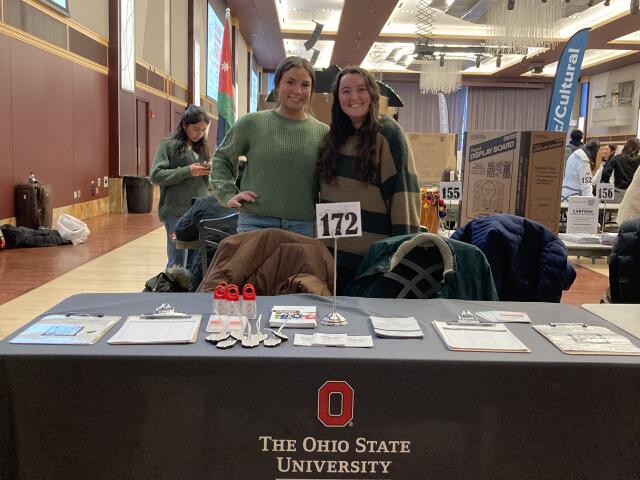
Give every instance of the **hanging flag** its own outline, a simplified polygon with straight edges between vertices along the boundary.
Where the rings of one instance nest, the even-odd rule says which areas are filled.
[[[229,23],[230,15],[230,9],[227,7],[226,11],[219,74],[219,84],[217,102],[218,117],[216,145],[221,143],[226,133],[235,120],[234,106],[233,75],[231,54],[230,31]]]
[[[574,100],[577,90],[581,67],[587,45],[588,37],[590,28],[586,28],[578,31],[568,41],[559,60],[546,121],[546,130],[562,132],[567,132],[569,128]]]

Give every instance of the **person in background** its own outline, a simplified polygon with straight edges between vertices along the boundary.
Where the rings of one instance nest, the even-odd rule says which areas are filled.
[[[627,221],[640,217],[640,169],[637,169],[630,184],[627,189],[622,200],[616,216],[616,223],[619,225]]]
[[[324,203],[359,201],[361,206],[362,236],[340,239],[338,254],[338,289],[341,293],[355,275],[361,260],[375,241],[394,236],[419,232],[420,191],[413,157],[405,134],[399,125],[389,116],[379,117],[379,93],[376,81],[368,71],[358,67],[346,67],[337,76],[333,90],[333,98],[331,128],[325,139],[318,162],[317,173],[320,183],[320,201]]]
[[[595,159],[597,153],[600,147],[599,141],[592,139],[585,145],[575,150],[568,158],[565,167],[562,190],[562,201],[568,199],[568,197],[577,195],[586,196],[592,196],[592,187],[591,183],[592,173],[590,165]]]
[[[206,112],[200,107],[190,104],[183,114],[174,132],[159,143],[151,171],[151,181],[160,186],[160,196],[158,214],[165,227],[167,236],[167,268],[174,266],[189,268],[196,250],[176,249],[173,237],[176,222],[191,207],[191,199],[208,195],[208,180],[210,151],[206,136],[210,120]]]
[[[601,177],[603,169],[608,160],[610,160],[615,155],[617,147],[615,144],[608,144],[601,147],[602,158],[601,159],[601,163],[593,177],[592,182],[593,187],[595,193],[595,188],[597,187],[598,183],[602,183]],[[613,178],[614,177],[610,178],[610,182],[613,182]]]
[[[629,186],[640,163],[639,153],[640,149],[640,140],[637,138],[632,138],[625,143],[621,154],[614,156],[611,160],[606,163],[602,173],[602,182],[609,182],[611,175],[614,174],[614,185],[615,191],[614,198],[614,202],[620,203],[625,195],[625,192]]]
[[[565,146],[564,163],[565,167],[569,156],[573,153],[579,148],[584,145],[582,141],[584,135],[582,131],[578,129],[573,129],[570,134],[570,142]]]
[[[240,118],[230,129],[213,156],[211,178],[213,190],[221,205],[239,210],[238,233],[265,228],[280,228],[311,237],[315,236],[315,207],[318,191],[315,169],[319,149],[329,127],[308,114],[310,98],[314,88],[315,76],[312,65],[304,58],[293,56],[280,61],[275,73],[277,108],[248,114]],[[240,188],[235,185],[239,155],[246,155],[247,161]]]

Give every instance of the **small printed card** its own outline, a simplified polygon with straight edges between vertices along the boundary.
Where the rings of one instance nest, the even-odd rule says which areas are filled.
[[[299,334],[295,334],[294,341],[294,346],[323,346],[346,347],[365,347],[363,348],[373,347],[372,336],[349,336],[346,334],[336,334],[317,332],[311,335]]]
[[[316,306],[274,306],[273,305],[269,321],[270,328],[279,327],[286,322],[285,328],[317,328],[316,313]]]

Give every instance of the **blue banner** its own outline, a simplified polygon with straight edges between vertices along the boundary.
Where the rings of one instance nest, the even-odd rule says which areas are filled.
[[[588,28],[577,31],[568,41],[559,60],[546,121],[546,130],[562,132],[567,132],[569,127],[574,100],[577,90],[581,67],[587,45],[589,30]]]

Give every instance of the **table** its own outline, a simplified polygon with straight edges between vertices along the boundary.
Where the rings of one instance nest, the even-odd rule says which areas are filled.
[[[605,325],[617,332],[623,331],[581,308],[563,304],[476,302],[449,300],[397,300],[338,297],[338,309],[350,322],[347,327],[320,327],[320,331],[372,334],[367,316],[414,315],[422,326],[426,338],[409,340],[374,339],[373,349],[310,348],[294,347],[291,341],[278,348],[219,350],[204,341],[202,331],[196,345],[114,346],[105,343],[115,329],[94,346],[29,346],[0,343],[0,478],[5,479],[272,479],[499,479],[632,479],[640,475],[640,358],[619,356],[572,356],[563,354],[527,324],[509,326],[533,353],[449,352],[430,325],[430,320],[454,318],[461,310],[514,309],[527,311],[535,324],[558,321]],[[100,311],[125,315],[147,311],[166,301],[182,312],[207,313],[211,302],[208,294],[146,294],[88,294],[73,296],[51,309],[49,313]],[[330,311],[332,298],[301,295],[258,298],[258,311],[266,316],[273,304],[317,305],[319,317]]]
[[[615,325],[634,336],[640,339],[640,304],[584,304],[580,306],[586,310]]]
[[[569,256],[579,256],[591,257],[594,263],[595,261],[595,257],[608,257],[613,249],[613,245],[597,244],[591,244],[571,242],[571,241],[561,239],[566,247]]]

